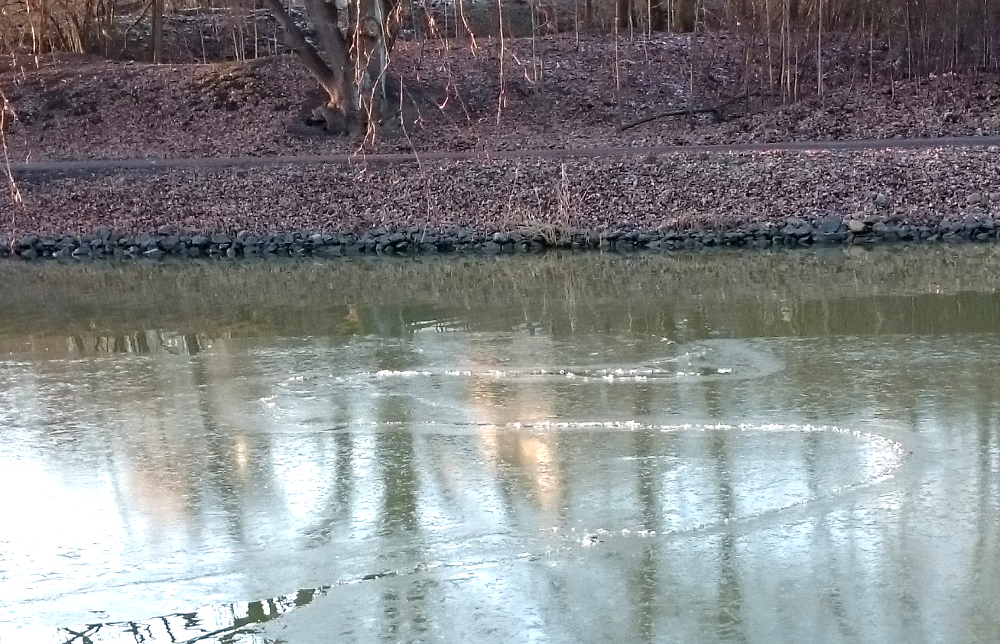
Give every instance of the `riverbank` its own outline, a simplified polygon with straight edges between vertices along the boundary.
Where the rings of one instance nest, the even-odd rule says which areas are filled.
[[[314,99],[311,80],[294,57],[280,55],[239,63],[148,65],[61,54],[0,64],[0,83],[18,115],[5,129],[17,198],[0,197],[0,253],[22,257],[125,257],[534,252],[550,247],[616,250],[994,239],[1000,219],[1000,176],[992,143],[907,148],[906,140],[929,136],[986,136],[1000,134],[1000,82],[988,74],[891,81],[877,63],[861,81],[846,66],[830,64],[826,99],[806,98],[791,104],[733,104],[734,113],[661,119],[623,130],[618,126],[668,106],[714,105],[744,91],[737,38],[660,34],[620,42],[620,73],[609,68],[611,40],[585,34],[491,42],[402,42],[394,55],[394,72],[404,86],[406,131],[387,131],[370,150],[303,124]],[[816,141],[811,150],[693,150],[693,145]],[[841,149],[835,145],[874,139],[902,142],[897,148]],[[272,162],[290,155],[339,155],[338,162]],[[699,68],[693,94],[683,69]],[[851,53],[844,44],[830,50],[831,61]],[[85,164],[124,159],[122,168]],[[651,152],[647,146],[680,145],[679,149]],[[232,162],[238,156],[262,160],[260,164]],[[47,165],[59,161],[79,162],[73,167]],[[539,55],[542,67],[524,67]]]
[[[906,149],[709,153],[583,158],[481,159],[383,164],[308,164],[279,166],[116,171],[111,173],[31,173],[17,179],[24,203],[6,221],[3,247],[18,257],[127,257],[283,255],[406,254],[446,252],[535,252],[551,247],[613,251],[694,249],[719,246],[775,246],[892,241],[984,241],[996,239],[1000,221],[1000,167],[997,148]]]

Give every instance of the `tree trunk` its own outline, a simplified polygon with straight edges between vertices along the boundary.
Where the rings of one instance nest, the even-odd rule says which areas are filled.
[[[314,26],[327,61],[329,72],[328,86],[321,79],[320,83],[327,91],[329,98],[328,103],[321,111],[328,128],[334,130],[348,128],[356,116],[358,106],[356,98],[352,94],[348,77],[350,72],[350,63],[349,46],[339,28],[339,13],[335,3],[324,0],[305,0],[304,4],[310,20]]]
[[[151,54],[151,59],[153,63],[157,64],[162,62],[163,50],[163,26],[164,0],[153,0],[152,13],[152,31]]]
[[[630,22],[630,16],[632,8],[632,4],[631,0],[616,0],[616,26],[618,30],[625,30],[629,28]]]
[[[313,111],[313,120],[325,123],[327,130],[334,133],[357,133],[360,126],[376,127],[385,117],[385,98],[384,81],[390,52],[399,31],[400,15],[397,0],[349,0],[346,32],[341,29],[339,12],[334,2],[327,0],[304,0],[306,12],[315,29],[325,60],[318,49],[309,43],[280,0],[264,0],[265,5],[285,30],[288,44],[298,55],[328,96],[327,102]]]
[[[663,31],[664,27],[664,13],[661,4],[661,0],[648,0],[649,4],[649,26],[651,31]]]
[[[358,105],[369,126],[374,126],[381,122],[385,114],[385,86],[383,82],[388,65],[389,49],[388,45],[390,37],[385,28],[389,24],[385,0],[355,0],[358,4],[358,18],[355,33],[355,48],[357,55],[355,70],[355,82],[358,94]]]
[[[695,27],[696,11],[695,0],[675,0],[675,8],[673,18],[674,23],[672,26],[674,31],[687,33],[694,31]]]
[[[285,31],[288,46],[296,52],[308,70],[328,95],[328,102],[315,111],[313,116],[320,116],[325,121],[328,131],[335,133],[345,132],[348,125],[346,119],[347,113],[345,101],[347,98],[346,85],[343,73],[339,76],[320,56],[316,49],[306,40],[303,33],[291,18],[280,0],[264,0],[265,4]],[[346,67],[346,47],[344,61]]]

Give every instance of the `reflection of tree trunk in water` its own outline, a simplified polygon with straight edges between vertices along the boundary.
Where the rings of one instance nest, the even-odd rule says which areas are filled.
[[[661,500],[656,482],[661,472],[653,452],[654,438],[650,430],[644,430],[634,435],[635,448],[634,453],[638,464],[637,481],[637,494],[642,516],[642,528],[646,530],[655,530],[658,534],[662,532],[660,518],[662,514]],[[650,642],[654,639],[655,627],[656,601],[659,595],[657,573],[656,547],[650,544],[643,551],[639,564],[635,587],[637,588],[637,628],[642,641]],[[660,440],[673,442],[674,435],[666,434]]]
[[[977,480],[977,497],[979,501],[977,510],[976,535],[971,566],[966,578],[974,579],[976,590],[968,595],[982,598],[993,597],[1000,581],[997,566],[991,555],[1000,543],[1000,532],[996,518],[1000,512],[1000,472],[993,459],[995,454],[1000,459],[1000,430],[998,426],[998,408],[995,401],[1000,400],[1000,393],[992,363],[984,360],[976,378],[978,403],[976,411],[979,449]],[[982,635],[982,641],[987,641],[997,630],[1000,621],[989,601],[984,601],[983,610],[973,611],[977,619],[984,622],[975,632]]]
[[[822,446],[818,432],[805,432],[802,438],[802,456],[807,478],[807,486],[810,496],[815,498],[821,494],[821,489],[817,479],[818,478],[817,461],[818,453]]]
[[[418,494],[417,489],[418,482],[414,462],[412,433],[406,429],[393,428],[379,434],[377,441],[378,460],[382,465],[384,488],[382,512],[380,523],[382,532],[410,532],[416,529],[418,524],[417,513]]]
[[[418,511],[420,482],[415,461],[414,436],[408,423],[410,407],[406,398],[388,395],[381,397],[376,413],[380,422],[401,422],[402,426],[389,426],[376,435],[375,459],[381,466],[383,497],[379,513],[379,535],[384,539],[391,536],[404,538],[408,550],[422,551],[423,541],[419,534],[419,520]],[[424,604],[423,580],[419,576],[399,581],[399,585],[393,584],[386,587],[381,596],[384,617],[381,623],[382,639],[395,641],[399,639],[405,626],[420,627],[429,623],[427,610]],[[403,598],[397,592],[400,586],[411,588]],[[419,614],[412,616],[411,610]],[[391,555],[399,554],[392,550]]]
[[[705,380],[702,384],[706,409],[710,417],[716,420],[716,422],[723,422],[725,412],[722,401],[726,398],[723,391],[723,383],[717,380]]]
[[[344,431],[338,431],[333,434],[335,469],[333,473],[334,479],[332,489],[327,496],[322,510],[318,513],[314,525],[303,532],[315,544],[328,543],[339,526],[348,524],[355,488],[355,484],[353,463],[354,457],[354,434]],[[321,453],[326,453],[325,448]]]
[[[248,495],[240,493],[245,486],[237,485],[238,479],[234,466],[232,446],[227,439],[235,438],[225,434],[217,425],[208,398],[211,384],[205,373],[205,366],[202,360],[192,360],[191,365],[198,402],[198,410],[204,430],[205,442],[208,449],[207,458],[203,461],[206,465],[206,474],[216,493],[228,518],[226,523],[232,538],[242,544],[245,540],[245,509],[243,501]],[[242,436],[246,443],[246,456],[250,470],[251,484],[263,479],[265,484],[261,486],[266,491],[269,482],[276,478],[271,470],[263,471],[264,463],[270,464],[270,436],[265,433]],[[256,498],[265,505],[268,498]]]
[[[224,444],[205,395],[209,385],[206,377],[204,365],[199,361],[192,360],[191,364],[198,401],[198,412],[201,417],[205,441],[208,448],[207,458],[203,461],[206,465],[206,476],[215,489],[228,518],[226,524],[232,537],[238,542],[244,542],[244,524],[242,508],[232,482],[234,474],[229,457],[229,449]]]
[[[376,460],[382,467],[383,499],[379,521],[381,533],[413,532],[418,526],[418,479],[414,459],[414,440],[412,432],[405,421],[408,415],[409,407],[404,400],[391,396],[379,398],[378,418],[380,422],[403,422],[402,427],[389,427],[378,433],[376,439]]]
[[[743,605],[742,600],[742,591],[733,549],[734,537],[730,531],[722,535],[719,560],[719,592],[716,615],[719,628],[716,632],[726,641],[747,642],[741,617]],[[720,513],[725,517],[736,517],[736,507],[731,478],[732,469],[729,456],[728,436],[723,430],[711,433],[710,446],[710,453],[716,467],[716,475],[718,482],[718,496]]]
[[[332,500],[332,514],[333,520],[338,522],[347,516],[350,508],[354,487],[353,464],[353,435],[346,432],[337,432],[334,437],[336,454],[335,461],[336,467],[335,478]]]

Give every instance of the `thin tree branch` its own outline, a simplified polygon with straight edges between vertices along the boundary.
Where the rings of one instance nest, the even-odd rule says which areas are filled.
[[[687,107],[681,108],[676,108],[652,114],[621,125],[618,131],[624,131],[658,119],[672,117],[689,115],[711,113],[719,117],[724,109],[740,101],[747,100],[756,97],[771,97],[771,94],[758,93],[740,94],[717,105],[713,106],[698,108]]]

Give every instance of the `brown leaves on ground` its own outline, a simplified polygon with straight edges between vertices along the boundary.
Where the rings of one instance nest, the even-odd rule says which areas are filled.
[[[745,91],[745,74],[739,63],[742,44],[736,37],[657,34],[620,40],[616,57],[613,38],[607,35],[553,36],[536,39],[479,39],[474,49],[468,41],[399,42],[394,52],[389,99],[402,109],[404,127],[387,128],[375,151],[559,148],[986,134],[1000,132],[1000,83],[990,74],[967,78],[948,76],[890,84],[878,77],[857,76],[847,65],[830,65],[825,101],[809,98],[786,106],[755,103],[752,111],[722,123],[683,117],[658,120],[620,133],[619,123],[660,110],[689,105],[693,77],[695,106],[713,105]],[[7,130],[14,158],[57,159],[314,154],[354,151],[356,144],[305,125],[305,115],[322,99],[314,83],[293,55],[283,55],[241,63],[166,65],[114,62],[84,56],[60,55],[43,57],[38,68],[31,57],[5,63],[0,80],[19,117]]]
[[[481,232],[522,230],[545,223],[593,231],[703,228],[733,230],[758,221],[782,226],[788,217],[814,221],[831,216],[910,224],[939,223],[945,217],[987,219],[1000,215],[1000,166],[994,163],[995,149],[754,153],[698,155],[674,154],[645,158],[525,161],[469,161],[379,166],[318,165],[160,172],[128,172],[107,176],[36,177],[22,182],[26,207],[17,211],[7,236],[29,233],[87,233],[102,225],[127,234],[148,233],[167,223],[179,229],[236,232],[246,230],[262,233],[279,231],[358,232],[381,227],[400,229],[416,226],[439,230],[458,226]]]

